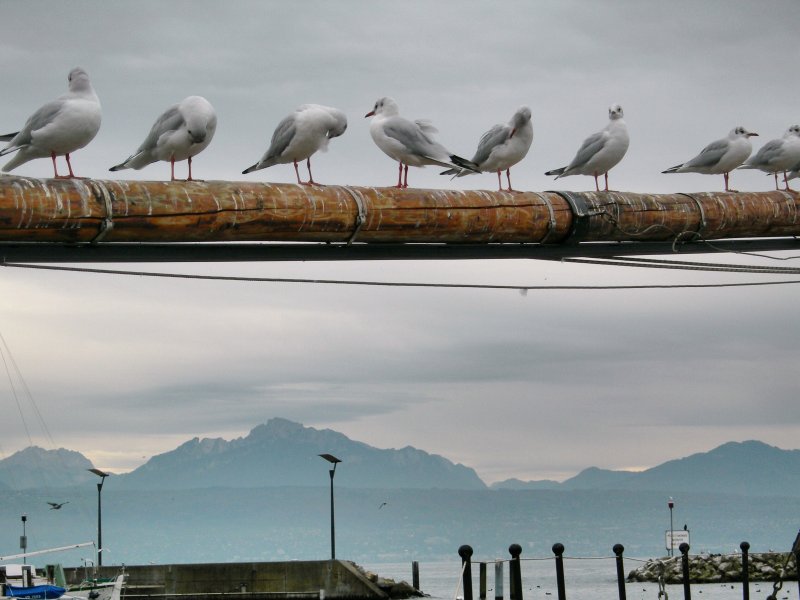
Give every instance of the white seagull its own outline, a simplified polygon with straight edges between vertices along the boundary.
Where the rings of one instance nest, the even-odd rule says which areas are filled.
[[[608,171],[619,163],[626,154],[629,144],[629,136],[626,125],[623,119],[623,108],[619,105],[614,103],[609,109],[609,122],[603,130],[592,135],[584,141],[573,160],[568,166],[546,172],[545,175],[557,175],[556,179],[572,175],[589,175],[594,176],[597,191],[599,191],[598,177],[603,174],[605,178],[605,191],[608,191]]]
[[[310,165],[310,157],[318,151],[326,151],[330,140],[343,134],[348,126],[345,114],[336,108],[315,104],[304,104],[280,121],[273,134],[269,148],[259,161],[241,172],[245,174],[275,165],[293,163],[298,184],[307,185],[317,185],[312,176]],[[301,181],[298,169],[298,161],[306,160],[309,179],[307,183]]]
[[[732,191],[729,187],[729,176],[730,172],[740,166],[750,155],[752,151],[752,145],[749,138],[758,134],[747,130],[743,127],[736,127],[730,131],[727,137],[715,141],[707,145],[697,156],[686,162],[667,169],[661,173],[677,173],[724,174],[725,191]]]
[[[0,140],[9,142],[0,152],[0,156],[18,152],[2,169],[7,172],[33,159],[49,157],[53,160],[54,178],[75,178],[70,161],[71,153],[89,144],[99,131],[101,120],[101,105],[87,74],[82,68],[73,68],[68,77],[68,92],[43,106],[30,116],[21,130],[17,132],[0,136]],[[70,175],[60,176],[57,171],[56,156],[65,156]]]
[[[501,173],[505,169],[508,183],[507,191],[513,191],[510,181],[510,167],[518,163],[527,155],[533,140],[533,129],[531,121],[531,110],[526,106],[522,106],[515,113],[507,124],[497,124],[483,134],[479,141],[477,151],[471,160],[481,172],[497,172],[499,191],[503,191]],[[453,175],[460,177],[474,172],[466,169],[450,169],[440,173],[444,175]]]
[[[398,105],[392,98],[384,97],[376,101],[373,110],[367,113],[364,118],[373,117],[370,126],[370,133],[377,146],[386,154],[399,163],[399,171],[397,188],[408,188],[407,175],[409,166],[422,167],[426,165],[436,165],[460,169],[465,168],[474,172],[479,172],[478,167],[469,161],[450,152],[431,137],[438,130],[427,121],[421,120],[411,121],[400,116]]]
[[[800,164],[800,126],[794,125],[787,130],[782,138],[774,139],[768,142],[754,155],[738,168],[743,169],[757,169],[774,175],[776,188],[780,190],[778,182],[778,173],[782,172],[784,176],[785,190],[791,191],[788,182],[789,178],[786,172],[793,169]]]
[[[146,138],[134,154],[121,163],[110,168],[110,172],[131,168],[138,170],[157,161],[168,161],[171,165],[171,181],[175,180],[175,162],[188,160],[188,181],[193,181],[191,165],[192,159],[209,145],[214,135],[217,124],[217,118],[213,106],[202,96],[190,96],[170,107],[157,119]]]

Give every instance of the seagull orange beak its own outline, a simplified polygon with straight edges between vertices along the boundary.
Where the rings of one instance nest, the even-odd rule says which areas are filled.
[[[370,117],[375,115],[375,111],[373,110],[366,114],[364,118]]]

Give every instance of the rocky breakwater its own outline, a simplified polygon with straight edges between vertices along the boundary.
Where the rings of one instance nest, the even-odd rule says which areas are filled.
[[[689,575],[691,583],[742,582],[742,554],[727,555],[709,554],[689,556]],[[787,553],[751,553],[749,557],[748,573],[750,581],[798,580],[796,560]],[[642,566],[630,572],[627,578],[628,582],[658,582],[661,576],[666,584],[674,584],[683,582],[682,556],[676,556],[649,560]]]
[[[358,565],[353,565],[369,580],[379,588],[392,600],[402,600],[427,596],[419,590],[415,589],[412,585],[405,581],[396,581],[390,578],[385,578],[365,569]]]

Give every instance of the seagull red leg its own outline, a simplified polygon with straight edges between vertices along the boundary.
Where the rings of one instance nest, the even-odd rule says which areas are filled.
[[[175,175],[174,171],[175,161],[174,156],[170,158],[171,170],[171,181],[175,181]]]
[[[299,174],[298,165],[297,160],[293,161],[294,167],[296,174],[297,182],[299,185],[303,185],[303,183],[300,178]]]
[[[192,174],[192,167],[191,169],[192,163],[192,158],[190,155],[188,158],[188,176],[187,181],[193,181]]]
[[[502,181],[501,176],[502,170],[498,170],[497,172],[498,180],[498,191],[503,191],[502,185]]]
[[[403,189],[408,188],[408,180],[407,182],[408,170],[409,166],[407,164],[405,165],[404,166],[404,178]]]
[[[310,157],[308,157],[307,162],[307,168],[309,177],[309,181],[305,184],[308,185],[318,185],[315,181],[314,183],[313,177],[311,172],[310,161]]]
[[[66,152],[65,156],[68,167],[69,174],[68,178],[75,178],[71,165],[70,156],[70,154]]]
[[[53,165],[54,171],[54,178],[60,178],[57,171],[56,159],[56,155],[54,151],[52,152],[51,153],[51,157]]]

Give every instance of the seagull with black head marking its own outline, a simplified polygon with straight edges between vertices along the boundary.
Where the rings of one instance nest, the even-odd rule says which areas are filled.
[[[556,179],[572,175],[589,175],[594,177],[597,191],[599,191],[598,176],[603,175],[605,179],[605,191],[609,191],[608,186],[608,172],[622,160],[629,148],[629,136],[626,124],[623,119],[624,114],[622,107],[618,104],[614,104],[609,109],[609,122],[605,128],[584,140],[576,155],[568,166],[546,172],[545,175],[556,175]]]
[[[23,127],[18,132],[0,135],[0,140],[9,142],[0,152],[0,156],[16,152],[15,156],[1,169],[7,172],[33,159],[51,157],[55,178],[75,178],[70,161],[70,154],[86,146],[93,140],[100,128],[102,112],[99,100],[84,69],[76,67],[68,74],[68,92],[40,108],[29,117]],[[56,160],[57,156],[65,156],[70,175],[58,175]]]
[[[523,105],[515,113],[507,124],[497,124],[484,133],[479,141],[477,151],[471,160],[481,172],[497,172],[499,191],[503,191],[501,175],[502,171],[506,171],[508,186],[506,191],[513,192],[510,180],[510,168],[521,161],[527,155],[533,140],[533,129],[531,121],[531,111],[529,107]],[[475,172],[467,169],[449,169],[440,174],[445,175],[453,175],[460,177]]]
[[[399,115],[399,107],[392,98],[384,97],[376,101],[373,109],[364,116],[373,118],[370,124],[370,134],[377,146],[386,154],[399,163],[399,171],[397,188],[408,188],[407,175],[409,166],[422,167],[426,165],[436,165],[479,172],[478,167],[470,161],[452,153],[431,137],[437,130],[430,122],[423,120],[411,121]]]
[[[661,173],[674,173],[724,174],[725,191],[736,191],[729,188],[729,176],[730,172],[740,166],[750,155],[752,151],[752,144],[748,138],[759,135],[740,126],[731,130],[726,138],[719,139],[707,145],[698,155],[686,162],[670,168]]]
[[[304,104],[280,121],[273,133],[270,146],[258,162],[241,172],[245,174],[279,164],[293,163],[298,185],[320,185],[313,178],[310,165],[311,156],[318,151],[327,151],[330,140],[343,134],[347,128],[347,118],[341,110],[331,107],[317,104]],[[301,180],[298,168],[298,161],[306,160],[309,179],[306,183]]]
[[[170,107],[158,117],[146,138],[134,154],[121,163],[110,168],[110,172],[131,168],[138,170],[157,161],[171,162],[171,180],[175,182],[175,162],[188,160],[188,176],[186,181],[192,181],[192,158],[204,150],[210,143],[214,136],[217,124],[217,117],[213,106],[202,96],[190,96]]]
[[[778,173],[784,174],[785,191],[792,191],[788,182],[790,178],[787,172],[800,165],[800,126],[794,125],[787,129],[783,137],[771,140],[761,147],[756,154],[751,157],[738,168],[743,169],[757,169],[765,172],[774,175],[776,190],[779,190]]]

